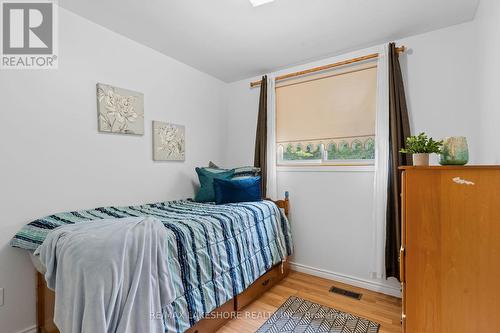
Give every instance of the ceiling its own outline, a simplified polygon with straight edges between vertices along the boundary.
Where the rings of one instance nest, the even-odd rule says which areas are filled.
[[[61,6],[101,25],[227,82],[231,82],[269,72],[277,69],[368,46],[468,21],[473,19],[479,0],[280,0],[254,8],[248,0],[61,0]]]

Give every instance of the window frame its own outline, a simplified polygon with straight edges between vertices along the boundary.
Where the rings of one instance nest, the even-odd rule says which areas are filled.
[[[296,170],[302,168],[306,169],[326,167],[328,169],[348,168],[359,169],[362,171],[371,171],[375,169],[376,147],[376,134],[368,134],[359,136],[345,137],[341,137],[325,139],[318,139],[287,142],[274,142],[276,155],[276,166],[278,170],[291,168]],[[350,150],[355,140],[363,140],[360,138],[364,138],[364,146],[369,139],[373,139],[373,147],[374,159],[335,159],[337,160],[328,159],[328,147],[332,142],[337,141],[337,150],[341,140],[350,139],[349,146]],[[306,148],[310,144],[317,144],[321,152],[321,159],[284,160],[285,147],[293,142],[297,142]],[[368,67],[361,69],[355,69],[354,72],[361,70],[377,68],[378,64],[374,64],[370,61],[365,63]],[[275,121],[276,131],[278,126],[277,119],[277,111],[275,114]],[[348,70],[347,72],[333,75],[334,76],[352,73]],[[276,95],[276,90],[281,87],[276,86],[274,89]],[[377,90],[378,81],[375,86]],[[376,126],[373,129],[375,133]]]
[[[356,159],[334,160],[328,159],[328,150],[325,149],[325,144],[319,144],[320,149],[322,158],[321,159],[301,160],[287,160],[283,159],[284,146],[280,143],[276,142],[276,150],[277,154],[276,163],[277,167],[312,167],[329,166],[344,167],[375,166],[375,159]]]

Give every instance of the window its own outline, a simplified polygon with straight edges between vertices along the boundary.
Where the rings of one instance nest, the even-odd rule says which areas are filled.
[[[278,164],[284,165],[299,164],[372,164],[375,156],[375,123],[377,71],[376,64],[369,63],[286,81],[276,86],[276,97]]]

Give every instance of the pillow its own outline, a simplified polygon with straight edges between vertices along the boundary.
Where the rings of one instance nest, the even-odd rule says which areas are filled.
[[[233,179],[255,177],[259,176],[261,171],[260,168],[251,166],[242,166],[244,167],[239,167],[232,169],[234,172]],[[208,169],[213,170],[229,170],[221,168],[217,165],[211,161],[210,160],[208,167]]]
[[[195,197],[195,201],[200,202],[211,202],[215,201],[214,184],[214,179],[223,179],[230,180],[234,173],[234,170],[212,172],[204,168],[198,168],[198,166],[195,170],[197,172],[200,184],[200,188]]]
[[[250,178],[226,180],[222,179],[214,179],[215,200],[217,205],[229,203],[262,201],[261,190],[261,182],[260,177],[250,177]]]
[[[209,161],[209,163],[208,168],[219,169],[220,169],[220,167],[211,161]]]
[[[251,166],[247,166],[243,167],[239,167],[234,169],[235,173],[234,171],[233,179],[247,178],[251,178],[260,176],[260,168],[255,167]]]

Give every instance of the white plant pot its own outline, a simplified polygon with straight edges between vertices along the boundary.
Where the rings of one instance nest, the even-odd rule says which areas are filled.
[[[419,153],[417,154],[413,154],[413,165],[416,166],[429,166],[429,154],[427,153]]]

